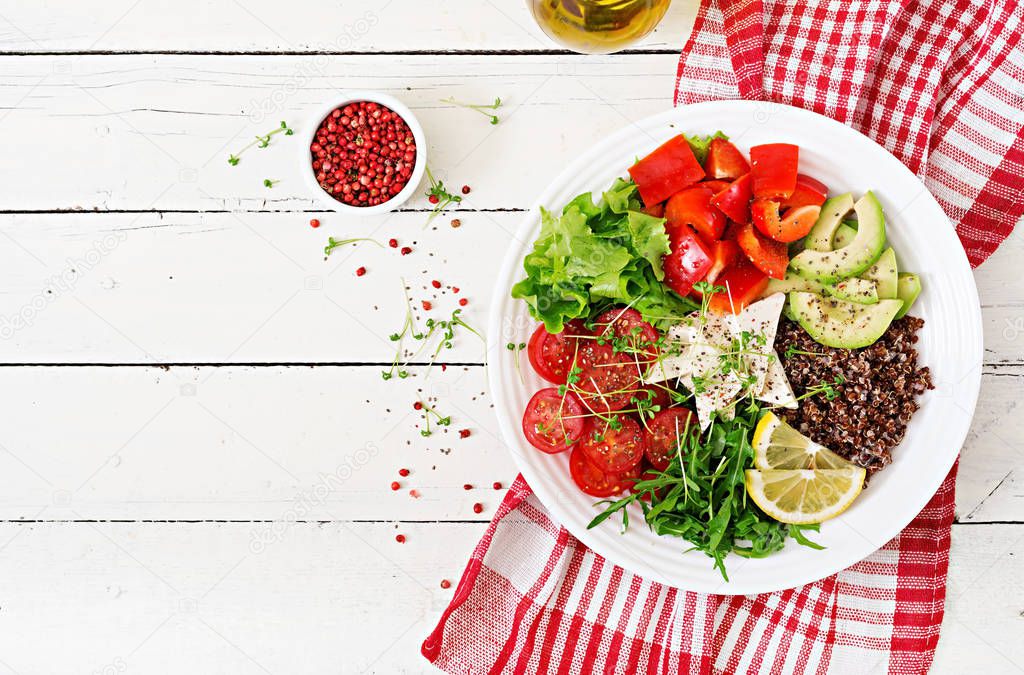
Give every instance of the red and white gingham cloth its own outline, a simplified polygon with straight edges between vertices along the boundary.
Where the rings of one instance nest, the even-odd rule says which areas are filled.
[[[593,553],[553,520],[520,477],[513,485],[471,558],[448,608],[421,648],[425,657],[447,673],[873,673],[924,674],[931,664],[943,615],[956,465],[931,501],[901,534],[866,559],[831,577],[795,589],[753,596],[722,596],[685,592],[640,578]],[[733,97],[776,101],[814,110],[855,127],[881,144],[917,172],[953,221],[973,266],[981,263],[1012,230],[1024,207],[1024,11],[1015,0],[702,0],[694,29],[679,64],[676,104]]]

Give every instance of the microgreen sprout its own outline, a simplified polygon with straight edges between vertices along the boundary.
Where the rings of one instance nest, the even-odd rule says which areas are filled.
[[[285,121],[281,121],[279,126],[264,135],[257,135],[254,140],[243,147],[236,153],[229,154],[228,163],[232,166],[236,166],[239,162],[242,154],[252,147],[265,148],[270,145],[272,137],[277,134],[282,133],[286,135],[294,135],[294,130],[289,127]],[[267,179],[263,182],[268,187],[272,186],[267,184]]]
[[[378,241],[371,238],[362,238],[336,239],[333,237],[329,237],[328,243],[324,249],[325,256],[330,256],[333,250],[339,247],[364,241],[371,242],[382,248],[385,246]]]
[[[425,423],[425,428],[420,431],[421,436],[428,437],[432,435],[433,431],[431,427],[431,418],[435,418],[435,423],[439,426],[451,426],[451,416],[443,416],[432,407],[423,401],[418,401],[423,411],[423,416]]]
[[[273,180],[268,178],[263,180],[263,185],[268,188],[273,188],[274,185],[280,182],[280,180]]]
[[[820,352],[813,352],[799,349],[797,345],[791,345],[784,351],[784,356],[788,359],[792,358],[797,355],[814,356],[827,356],[827,354]]]
[[[430,184],[428,189],[425,193],[430,203],[433,204],[433,208],[424,226],[425,227],[438,215],[446,209],[450,204],[457,204],[462,202],[462,197],[449,192],[444,185],[443,181],[435,179],[429,167],[426,167],[426,172]]]
[[[525,382],[523,374],[521,370],[520,357],[521,351],[527,346],[526,343],[521,343],[517,344],[513,342],[508,342],[505,348],[513,353],[514,363],[516,371],[520,378],[520,380]]]
[[[499,117],[495,114],[487,111],[495,111],[503,105],[500,97],[496,97],[492,104],[474,104],[457,101],[452,97],[445,99],[441,99],[441,102],[472,110],[481,114],[489,118],[490,124],[495,125],[499,124]]]

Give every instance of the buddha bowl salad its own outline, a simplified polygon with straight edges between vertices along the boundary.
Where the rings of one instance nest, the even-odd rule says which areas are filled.
[[[924,322],[906,315],[922,288],[918,276],[900,272],[895,251],[887,245],[883,208],[873,193],[830,195],[826,185],[799,172],[799,147],[784,142],[752,147],[748,158],[720,132],[707,138],[675,136],[632,166],[596,202],[590,192],[577,196],[558,213],[543,210],[541,232],[523,263],[527,276],[513,287],[512,296],[524,300],[539,325],[529,341],[528,359],[539,376],[552,384],[532,395],[521,424],[526,440],[541,452],[566,454],[570,475],[583,493],[601,499],[591,528],[614,516],[629,527],[628,505],[638,504],[649,527],[658,534],[680,537],[710,557],[725,579],[727,554],[761,558],[782,549],[789,536],[805,546],[820,548],[805,534],[852,505],[871,474],[887,465],[917,407],[916,397],[932,386],[928,369],[917,367],[916,333]]]

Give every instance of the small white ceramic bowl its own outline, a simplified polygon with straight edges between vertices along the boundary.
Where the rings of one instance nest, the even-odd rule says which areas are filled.
[[[343,98],[317,110],[302,133],[303,143],[300,149],[301,172],[311,192],[318,203],[325,209],[356,216],[369,216],[389,212],[397,208],[405,202],[416,192],[426,167],[426,145],[423,129],[409,108],[392,96],[374,91],[347,91]],[[360,207],[352,206],[335,199],[320,186],[313,169],[310,148],[321,122],[335,109],[351,103],[362,101],[375,102],[390,109],[402,117],[412,132],[416,145],[416,158],[412,174],[406,186],[389,200],[379,205]]]

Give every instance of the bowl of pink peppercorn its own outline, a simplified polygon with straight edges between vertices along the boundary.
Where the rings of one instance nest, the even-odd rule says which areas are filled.
[[[324,107],[317,113],[302,150],[303,170],[318,201],[327,209],[357,215],[373,215],[393,210],[405,202],[415,193],[426,167],[426,146],[422,128],[410,110],[393,96],[367,91],[351,91],[343,101]]]

